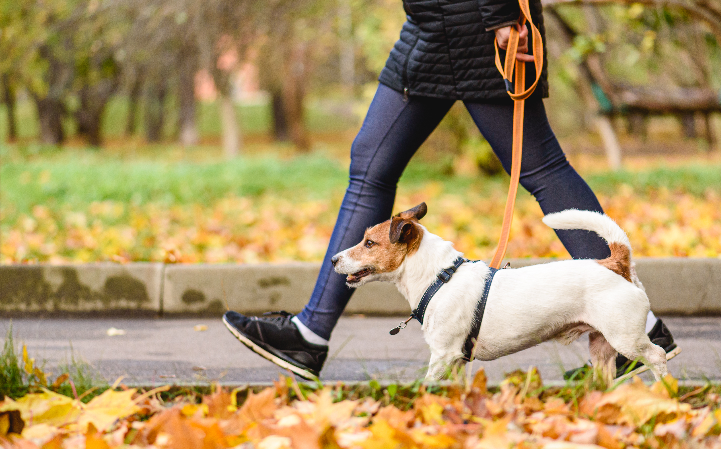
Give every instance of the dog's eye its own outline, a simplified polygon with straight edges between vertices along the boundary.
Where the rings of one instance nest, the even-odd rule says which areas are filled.
[[[371,248],[372,246],[376,244],[375,242],[369,239],[367,239],[365,243],[365,247],[367,248]]]

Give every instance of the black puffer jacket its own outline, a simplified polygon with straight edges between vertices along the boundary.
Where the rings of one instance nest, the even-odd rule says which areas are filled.
[[[380,82],[398,91],[411,95],[482,101],[508,99],[502,77],[495,66],[494,29],[516,23],[520,14],[517,0],[402,0],[408,18],[379,78]],[[533,20],[545,40],[541,0],[529,0]],[[534,95],[548,96],[547,72],[544,54],[544,67],[537,91]],[[530,86],[535,78],[534,64],[528,63],[526,77]]]

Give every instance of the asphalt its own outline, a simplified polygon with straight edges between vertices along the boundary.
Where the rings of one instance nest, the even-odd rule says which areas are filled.
[[[112,382],[123,375],[126,384],[151,385],[169,383],[178,384],[220,382],[224,384],[268,383],[288,373],[254,354],[239,342],[227,331],[220,319],[39,319],[0,319],[0,330],[3,342],[11,325],[16,345],[26,344],[30,355],[49,370],[57,374],[61,367],[74,361],[89,364],[88,369]],[[331,339],[329,357],[321,376],[322,381],[365,381],[373,378],[386,382],[411,381],[424,377],[429,352],[418,323],[413,322],[396,336],[389,335],[388,331],[397,325],[401,318],[376,318],[356,316],[342,318]],[[666,322],[683,352],[669,363],[670,373],[688,383],[721,382],[721,317],[665,317]],[[518,353],[490,362],[474,362],[474,369],[484,366],[492,384],[501,381],[505,372],[537,366],[545,382],[561,382],[563,370],[579,365],[588,359],[587,340],[583,338],[568,346],[548,342]],[[108,329],[116,329],[117,335],[109,336]]]

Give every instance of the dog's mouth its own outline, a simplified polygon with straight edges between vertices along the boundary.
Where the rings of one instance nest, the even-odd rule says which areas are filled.
[[[375,271],[371,268],[366,268],[364,269],[352,274],[349,274],[346,279],[347,284],[355,284],[359,282],[363,278],[373,273]]]

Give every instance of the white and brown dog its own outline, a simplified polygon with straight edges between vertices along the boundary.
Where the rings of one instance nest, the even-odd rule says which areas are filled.
[[[492,360],[555,338],[567,345],[586,332],[590,332],[589,343],[592,364],[609,384],[615,377],[615,358],[618,351],[630,360],[641,359],[658,379],[667,374],[665,350],[651,342],[644,330],[650,303],[635,273],[629,240],[624,231],[608,216],[591,211],[568,210],[544,216],[543,222],[555,229],[581,229],[594,231],[608,242],[612,255],[604,260],[567,260],[515,269],[498,270],[490,287],[485,312],[475,346],[474,357],[481,360]],[[423,203],[365,231],[364,239],[355,246],[337,254],[332,259],[336,272],[347,275],[347,285],[355,288],[373,280],[393,282],[415,310],[426,290],[436,279],[439,272],[452,266],[461,253],[453,248],[453,244],[429,232],[419,221],[426,213],[427,206]],[[447,284],[443,285],[428,304],[422,329],[432,352],[426,379],[440,379],[453,364],[460,363],[465,340],[471,330],[475,310],[490,271],[486,263],[463,263]]]

